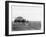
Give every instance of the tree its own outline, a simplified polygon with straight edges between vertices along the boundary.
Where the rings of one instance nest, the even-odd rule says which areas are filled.
[[[26,22],[25,18],[24,20],[23,17],[20,16],[16,18],[14,22]]]

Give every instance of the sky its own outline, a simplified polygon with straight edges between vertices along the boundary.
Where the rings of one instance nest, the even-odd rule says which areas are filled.
[[[31,21],[40,21],[42,17],[42,8],[41,7],[33,6],[26,6],[16,5],[12,5],[11,9],[12,7],[11,11],[12,13],[12,17],[11,17],[13,21],[16,17],[21,16],[25,19]]]

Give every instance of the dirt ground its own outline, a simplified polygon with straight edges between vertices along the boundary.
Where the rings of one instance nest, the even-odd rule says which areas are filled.
[[[32,22],[24,23],[16,23],[12,24],[12,31],[16,31],[27,30],[39,30],[41,27],[41,22],[39,21],[30,21]]]

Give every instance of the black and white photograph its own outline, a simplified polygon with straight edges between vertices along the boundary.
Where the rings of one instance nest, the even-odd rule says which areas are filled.
[[[15,34],[35,34],[36,33],[36,34],[39,33],[40,34],[40,33],[44,33],[44,26],[46,25],[44,24],[44,3],[34,3],[34,2],[31,2],[29,3],[29,2],[16,2],[16,1],[13,1],[13,2],[6,2],[6,8],[7,8],[6,12],[9,12],[7,14],[9,14],[6,16],[8,20],[7,21],[8,22],[8,25],[7,26],[8,26],[8,28],[7,27],[8,31],[5,32],[8,32],[8,35],[11,35],[14,34],[15,35]],[[7,16],[8,16],[8,17]],[[7,33],[6,33],[7,34]]]

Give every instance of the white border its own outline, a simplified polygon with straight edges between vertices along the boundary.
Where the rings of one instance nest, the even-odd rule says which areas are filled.
[[[32,33],[42,33],[44,28],[43,21],[43,5],[31,4],[26,4],[14,3],[9,3],[9,35],[12,34],[21,34]],[[33,30],[21,31],[11,31],[11,17],[10,19],[11,15],[11,5],[20,5],[31,6],[37,6],[42,8],[42,14],[41,25],[41,30]]]

